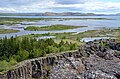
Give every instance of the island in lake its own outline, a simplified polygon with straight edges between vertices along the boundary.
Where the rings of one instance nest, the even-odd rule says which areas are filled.
[[[120,1],[118,0],[61,0],[0,0],[0,79],[120,79],[120,5]]]

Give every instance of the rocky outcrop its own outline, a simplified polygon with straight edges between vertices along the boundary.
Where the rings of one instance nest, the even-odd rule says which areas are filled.
[[[57,54],[52,54],[45,57],[28,60],[22,62],[17,65],[16,65],[15,69],[9,71],[5,74],[4,75],[0,75],[0,79],[33,79],[31,78],[38,79],[120,79],[120,43],[118,43],[114,40],[97,40],[95,41],[86,43],[85,45],[80,46],[79,50]]]
[[[58,61],[60,63],[56,66],[53,66],[53,68],[51,68],[51,74],[50,79],[120,79],[120,62],[119,55],[120,49],[119,51],[120,47],[120,44],[118,43],[114,40],[99,40],[97,41],[89,42],[84,45],[81,46],[79,50],[79,52],[81,55],[80,59],[79,57],[75,57],[69,58],[68,56],[68,59],[72,60],[70,61],[65,62],[64,60]],[[73,60],[74,64],[71,63]],[[67,68],[66,66],[67,64]],[[69,68],[71,69],[68,69]]]

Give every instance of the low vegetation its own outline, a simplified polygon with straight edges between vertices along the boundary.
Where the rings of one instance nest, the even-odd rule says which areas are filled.
[[[120,40],[120,29],[119,28],[117,29],[109,29],[105,28],[107,29],[103,28],[105,29],[95,30],[89,30],[84,32],[78,33],[67,33],[69,32],[65,33],[67,32],[63,33],[52,33],[40,34],[36,34],[24,35],[32,38],[35,38],[43,36],[53,36],[57,37],[53,40],[57,43],[58,41],[58,43],[62,40],[67,41],[65,40],[73,42],[74,44],[74,42],[80,45],[81,44],[80,40],[83,38],[87,38],[88,36],[88,38],[97,37],[108,37],[115,38],[119,40]],[[23,35],[22,37],[24,37]]]
[[[49,31],[50,30],[63,30],[72,29],[84,27],[88,27],[86,26],[75,26],[63,25],[53,25],[49,26],[44,26],[42,27],[30,26],[24,29],[25,30],[29,30],[36,31],[45,30]]]
[[[120,42],[120,28],[116,29],[109,29],[93,30],[80,33],[54,33],[38,34],[34,34],[26,35],[19,37],[14,38],[12,37],[9,39],[6,38],[0,39],[0,68],[0,72],[3,72],[8,70],[12,68],[12,66],[19,62],[23,61],[24,60],[33,58],[46,56],[47,54],[56,53],[64,51],[74,50],[78,48],[76,47],[81,44],[83,44],[80,40],[85,37],[107,37],[105,36],[113,37],[117,38]],[[36,38],[41,37],[43,36],[56,36],[56,38],[50,39],[41,39],[37,40]],[[104,46],[107,44],[101,43],[102,46]]]
[[[0,25],[8,25],[21,24],[21,22],[26,22],[30,21],[28,22],[34,21],[45,20],[46,21],[53,20],[57,20],[61,21],[66,20],[113,20],[115,19],[105,18],[19,18],[5,17],[0,17]]]
[[[115,19],[105,18],[64,18],[64,20],[113,20]]]
[[[19,32],[19,30],[6,29],[0,29],[0,34],[1,34],[14,33]]]
[[[8,70],[12,68],[11,66],[17,63],[18,62],[20,62],[24,60],[33,58],[42,57],[46,56],[46,54],[55,53],[61,52],[64,51],[73,50],[77,49],[77,47],[76,43],[67,42],[61,41],[59,43],[55,43],[53,39],[49,39],[39,40],[26,37],[24,37],[20,39],[16,37],[16,38],[11,37],[10,39],[9,39],[5,37],[6,38],[0,39],[0,64],[1,62],[0,67],[0,72],[3,72]]]
[[[0,25],[8,25],[21,24],[21,22],[28,22],[42,20],[49,20],[45,18],[16,18],[4,17],[0,17]]]

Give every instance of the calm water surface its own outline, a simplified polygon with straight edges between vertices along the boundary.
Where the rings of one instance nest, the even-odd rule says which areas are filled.
[[[20,32],[16,33],[4,34],[0,34],[0,38],[7,36],[7,37],[16,36],[16,35],[19,36],[30,34],[42,34],[50,32],[52,33],[56,33],[71,32],[83,32],[89,30],[99,29],[104,27],[109,28],[116,28],[120,27],[120,16],[3,16],[6,17],[23,18],[105,18],[116,19],[114,20],[65,20],[61,21],[57,20],[45,21],[29,22],[24,22],[23,25],[18,24],[13,26],[1,26],[3,30],[4,29],[13,29],[20,30]],[[88,26],[88,27],[73,29],[67,30],[63,30],[57,31],[59,30],[55,31],[26,31],[23,29],[29,26],[32,26],[33,25],[41,27],[42,26],[50,25],[54,25],[55,24],[59,24],[68,25],[83,26]],[[0,17],[4,17],[2,16],[0,16]]]

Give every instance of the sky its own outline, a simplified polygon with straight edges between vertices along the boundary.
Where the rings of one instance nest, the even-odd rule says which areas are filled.
[[[74,12],[87,13],[91,13],[106,14],[111,14],[120,13],[120,0],[0,0],[0,12],[5,13],[36,13],[51,12]]]

